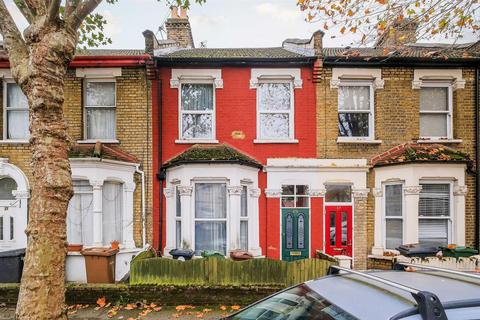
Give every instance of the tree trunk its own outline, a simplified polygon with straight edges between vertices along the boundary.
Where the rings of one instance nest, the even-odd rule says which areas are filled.
[[[76,32],[66,30],[60,25],[45,30],[32,28],[26,32],[25,37],[30,49],[29,76],[24,79],[18,79],[23,91],[28,97],[30,113],[30,143],[32,155],[31,169],[33,173],[32,187],[32,195],[29,205],[29,218],[27,231],[28,241],[25,262],[16,313],[16,318],[25,320],[66,319],[65,298],[66,219],[66,215],[69,201],[73,193],[70,167],[68,159],[69,141],[67,134],[67,124],[63,113],[64,91],[64,79],[69,63],[73,57],[77,38]]]

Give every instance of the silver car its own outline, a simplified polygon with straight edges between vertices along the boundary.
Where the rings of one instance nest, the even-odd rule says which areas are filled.
[[[302,319],[325,320],[351,320],[355,319],[376,320],[388,319],[393,320],[413,320],[480,319],[480,274],[467,273],[431,267],[408,264],[401,264],[398,271],[378,271],[360,272],[333,266],[329,276],[307,282],[287,289],[254,304],[228,317],[227,319],[240,320],[292,320]],[[404,268],[417,271],[407,272]]]

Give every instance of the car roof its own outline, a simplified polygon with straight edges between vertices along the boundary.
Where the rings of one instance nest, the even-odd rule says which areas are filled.
[[[313,290],[337,306],[360,319],[388,319],[400,313],[417,306],[416,301],[410,293],[390,285],[366,278],[358,274],[342,273],[307,282],[306,284]],[[441,303],[465,300],[480,299],[480,280],[474,279],[460,275],[454,275],[440,271],[426,271],[422,270],[413,272],[395,271],[372,271],[364,273],[422,291],[427,291],[437,295]]]

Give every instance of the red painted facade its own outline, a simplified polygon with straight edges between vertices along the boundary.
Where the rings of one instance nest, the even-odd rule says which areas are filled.
[[[257,91],[250,88],[251,67],[233,67],[209,66],[209,68],[222,69],[223,88],[215,91],[216,107],[216,138],[219,142],[228,144],[265,165],[268,158],[316,158],[316,102],[315,87],[312,81],[313,66],[291,66],[279,65],[278,68],[301,68],[302,88],[294,89],[294,105],[295,133],[294,137],[299,143],[282,143],[258,144],[253,142],[256,137],[256,125]],[[194,144],[179,144],[174,142],[179,138],[178,127],[179,100],[178,88],[170,88],[170,83],[172,68],[161,66],[158,70],[158,80],[154,80],[152,84],[153,142],[153,172],[160,172],[159,165],[188,149]],[[267,187],[267,174],[260,170],[258,178],[258,186],[262,191],[259,200],[259,211],[260,245],[263,254],[271,258],[280,259],[280,198],[266,198],[264,191]],[[155,176],[154,183],[154,224],[154,246],[162,250],[166,240],[165,215],[165,201],[163,201],[162,218],[159,211],[160,202],[159,200],[160,182]],[[312,214],[312,218],[311,241],[311,252],[322,248],[323,227],[322,220],[323,202],[321,198],[312,198],[311,205],[311,211],[315,210],[317,214]],[[162,140],[162,160],[158,161],[158,144],[159,134]],[[161,102],[162,113],[161,132],[158,107]],[[162,226],[162,240],[160,245],[159,236],[160,222]],[[161,87],[161,92],[156,91]]]

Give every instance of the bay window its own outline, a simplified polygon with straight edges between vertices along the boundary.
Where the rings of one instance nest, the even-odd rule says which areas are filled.
[[[293,81],[273,81],[269,82],[259,82],[257,89],[257,140],[294,140],[294,113],[293,90]]]
[[[420,184],[422,188],[420,194],[418,216],[419,214],[419,243],[433,246],[446,245],[450,242],[451,236],[451,185],[448,183],[424,183]]]
[[[29,109],[27,97],[24,94],[21,89],[16,83],[8,81],[4,81],[4,130],[3,134],[4,140],[28,140],[30,134],[29,129]]]
[[[180,93],[180,113],[179,122],[180,140],[211,140],[215,138],[215,116],[214,87],[213,83],[182,83]]]
[[[227,195],[226,184],[222,183],[195,183],[195,254],[200,255],[202,251],[206,250],[219,252],[226,256],[227,250]]]
[[[338,92],[338,120],[339,136],[354,139],[373,139],[374,135],[374,122],[373,118],[374,116],[373,89],[372,84],[357,82],[347,83],[343,82],[339,87]]]
[[[67,241],[71,244],[81,244],[85,247],[94,246],[94,204],[94,193],[93,188],[88,180],[73,180],[74,194],[69,204],[67,216]],[[105,182],[102,187],[102,246],[110,246],[112,241],[117,241],[123,244],[123,210],[122,206],[123,202],[123,184],[114,182]]]
[[[181,207],[181,198],[180,193],[177,186],[176,188],[175,186],[175,242],[176,248],[183,248],[182,237],[182,233],[181,231],[182,227],[182,223],[181,218],[182,220]]]
[[[385,249],[395,249],[399,246],[403,244],[403,184],[389,184],[385,186]]]
[[[434,83],[432,84],[428,84],[424,83],[420,90],[420,137],[424,139],[427,138],[452,138],[452,87],[448,84],[443,85]]]
[[[110,141],[116,139],[116,82],[113,80],[88,79],[85,80],[84,103],[85,136],[86,140],[103,140]]]

